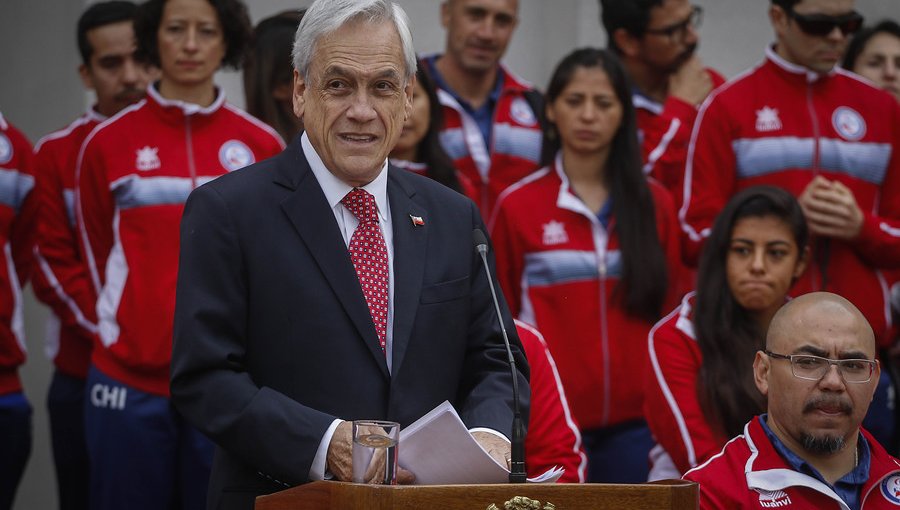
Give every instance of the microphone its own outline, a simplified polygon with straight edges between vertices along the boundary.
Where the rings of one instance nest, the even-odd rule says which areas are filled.
[[[512,353],[507,332],[503,322],[498,300],[487,260],[488,245],[486,235],[479,229],[473,229],[473,235],[474,247],[481,257],[489,285],[496,314],[501,330],[508,357],[508,361],[512,376],[512,385],[514,405],[514,415],[512,427],[511,450],[511,466],[509,476],[509,483],[525,483],[527,478],[525,467],[525,461],[524,440],[525,432],[520,410],[516,363]]]

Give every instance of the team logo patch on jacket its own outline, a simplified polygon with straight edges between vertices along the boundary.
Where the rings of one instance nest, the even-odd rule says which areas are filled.
[[[771,491],[759,489],[755,489],[759,494],[759,504],[764,508],[779,508],[788,506],[792,504],[790,497],[782,490]]]
[[[857,141],[863,138],[866,132],[866,122],[860,114],[851,108],[844,106],[836,108],[832,116],[833,127],[838,134],[847,140],[852,141]]]
[[[542,238],[543,244],[549,246],[567,243],[569,240],[564,223],[552,220],[542,226],[543,231]]]
[[[137,150],[136,157],[136,162],[135,164],[138,171],[149,171],[158,169],[162,166],[158,154],[158,147],[152,147],[146,146]]]
[[[517,97],[512,102],[510,108],[510,115],[516,122],[524,126],[535,126],[537,123],[537,119],[527,100],[521,97]]]
[[[893,475],[886,478],[881,482],[880,489],[883,496],[889,501],[895,505],[900,506],[900,475]]]
[[[756,120],[755,127],[758,132],[767,132],[780,130],[783,126],[779,117],[779,113],[777,109],[765,106],[761,109],[756,111]]]
[[[5,164],[12,160],[13,154],[14,152],[12,144],[8,137],[0,132],[0,164]]]
[[[220,162],[227,170],[232,171],[245,167],[255,162],[253,154],[247,146],[243,142],[236,140],[228,140],[220,147],[219,154]]]

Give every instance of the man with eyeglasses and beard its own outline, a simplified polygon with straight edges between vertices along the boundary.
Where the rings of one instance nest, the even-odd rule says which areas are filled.
[[[799,508],[863,510],[893,508],[900,504],[900,461],[888,454],[860,424],[872,399],[880,371],[879,363],[875,359],[875,341],[873,331],[859,310],[846,299],[831,293],[820,292],[803,295],[789,302],[776,313],[768,331],[765,349],[757,352],[754,364],[754,377],[758,390],[768,398],[767,413],[754,418],[745,426],[744,433],[729,442],[720,454],[685,474],[684,479],[700,483],[700,506],[701,510],[716,509]]]
[[[677,205],[681,204],[683,175],[692,128],[700,105],[714,88],[724,83],[724,78],[714,70],[705,67],[696,53],[699,41],[698,30],[702,21],[703,8],[691,4],[689,0],[600,0],[601,20],[608,35],[608,46],[618,55],[634,85],[632,98],[636,110],[645,163],[644,170],[663,184],[672,193]]]
[[[806,271],[792,289],[791,296],[822,290],[842,295],[857,305],[873,328],[879,351],[890,346],[889,294],[882,272],[900,265],[900,106],[890,95],[837,66],[852,34],[862,26],[863,17],[854,10],[855,0],[772,0],[768,13],[777,41],[767,49],[764,62],[716,90],[700,110],[690,145],[684,185],[684,202],[679,214],[685,235],[683,246],[686,262],[694,265],[717,213],[735,192],[754,185],[776,185],[797,196],[810,226],[812,257]],[[885,445],[893,441],[895,421],[889,400],[890,381],[885,370],[865,425]]]

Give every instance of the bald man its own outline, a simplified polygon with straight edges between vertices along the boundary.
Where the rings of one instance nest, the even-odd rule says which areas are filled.
[[[773,318],[768,332],[765,351],[758,351],[754,363],[755,386],[768,398],[768,413],[755,418],[745,426],[744,433],[728,443],[720,454],[685,474],[685,479],[701,483],[700,509],[747,509],[766,508],[867,509],[896,508],[900,503],[900,462],[888,454],[860,425],[872,399],[880,372],[875,355],[875,339],[872,328],[857,308],[847,300],[835,294],[820,292],[801,296],[784,305]]]

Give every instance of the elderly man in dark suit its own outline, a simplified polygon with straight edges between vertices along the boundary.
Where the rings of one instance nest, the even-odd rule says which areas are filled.
[[[485,228],[474,203],[430,180],[390,166],[386,160],[410,111],[416,62],[405,13],[387,0],[316,0],[303,19],[294,46],[294,111],[303,118],[306,131],[278,156],[220,178],[193,191],[186,206],[182,228],[171,389],[173,401],[185,417],[217,443],[208,502],[210,508],[251,508],[255,496],[326,476],[350,479],[351,434],[348,420],[374,418],[409,424],[444,400],[450,400],[478,441],[497,459],[508,460],[512,418],[511,375],[497,317],[493,310],[487,279],[472,244],[472,230]],[[517,338],[511,338],[518,367],[526,367]],[[515,329],[504,302],[501,316],[511,334]],[[527,396],[527,368],[516,374]]]

